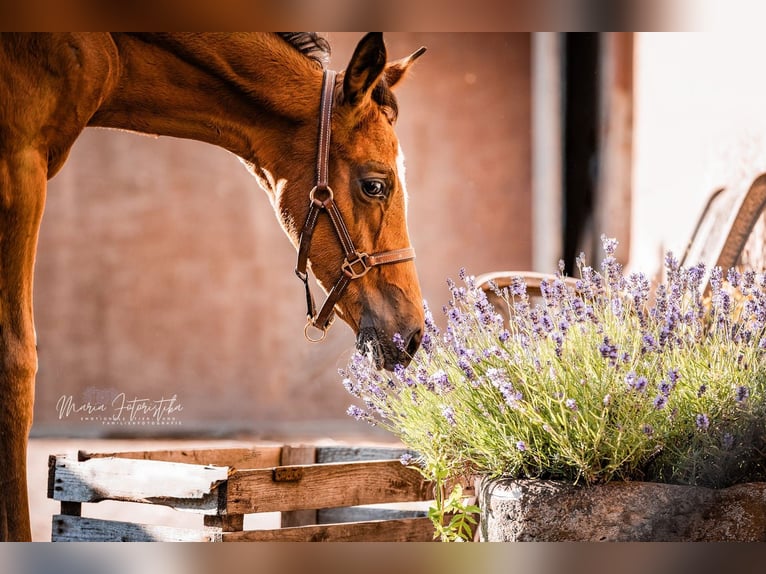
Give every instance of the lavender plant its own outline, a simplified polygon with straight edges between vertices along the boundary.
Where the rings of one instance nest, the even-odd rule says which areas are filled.
[[[725,279],[720,268],[710,270],[710,294],[702,293],[704,265],[682,268],[670,252],[665,259],[666,281],[652,290],[648,278],[639,272],[626,275],[615,257],[617,241],[601,237],[605,254],[598,271],[578,258],[579,277],[575,290],[568,287],[560,273],[541,285],[542,301],[531,301],[522,277],[515,278],[509,289],[498,290],[511,318],[507,323],[470,276],[461,271],[460,284],[448,280],[450,299],[444,310],[447,328],[439,329],[426,303],[426,334],[409,368],[397,368],[393,374],[378,371],[364,354],[356,354],[341,372],[346,389],[361,402],[349,408],[350,415],[389,430],[420,455],[416,462],[424,475],[441,485],[462,474],[556,479],[591,484],[615,480],[640,480],[722,487],[741,482],[766,479],[766,274],[729,270]]]

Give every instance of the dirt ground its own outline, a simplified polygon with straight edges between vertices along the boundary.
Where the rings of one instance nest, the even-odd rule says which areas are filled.
[[[79,439],[46,439],[39,438],[30,440],[28,455],[28,479],[33,541],[51,541],[52,516],[59,513],[60,503],[47,498],[48,458],[50,454],[69,454],[75,457],[78,450],[93,452],[108,452],[171,449],[251,447],[258,445],[274,445],[287,443],[261,440],[147,440]],[[202,515],[184,512],[162,507],[154,507],[149,505],[104,501],[94,504],[83,504],[83,516],[189,528],[198,528],[202,526]],[[245,516],[245,528],[279,528],[280,520],[279,512]],[[358,441],[337,441],[328,440],[290,440],[289,444],[349,444],[360,445]],[[364,444],[391,444],[365,440]]]

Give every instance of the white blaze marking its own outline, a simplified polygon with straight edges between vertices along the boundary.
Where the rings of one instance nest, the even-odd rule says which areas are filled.
[[[405,216],[407,215],[408,201],[408,195],[406,186],[405,175],[405,157],[400,145],[398,145],[398,150],[396,162],[398,178],[401,186],[404,197],[405,205]]]

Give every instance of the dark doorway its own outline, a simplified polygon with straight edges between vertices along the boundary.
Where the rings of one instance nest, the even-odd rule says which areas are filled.
[[[598,33],[568,33],[564,35],[563,50],[564,101],[563,106],[564,125],[563,134],[563,243],[565,274],[572,276],[576,269],[575,261],[588,238],[587,232],[593,216],[598,170],[598,148],[599,96],[599,59],[600,41]]]

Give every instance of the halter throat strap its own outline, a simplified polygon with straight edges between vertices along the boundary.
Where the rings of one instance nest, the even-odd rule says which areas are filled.
[[[415,258],[415,253],[412,247],[370,254],[357,250],[339,209],[334,201],[333,192],[329,184],[329,159],[332,113],[336,72],[331,70],[324,70],[319,115],[319,129],[315,186],[309,193],[310,202],[307,216],[299,238],[298,257],[295,273],[304,284],[306,296],[307,312],[307,323],[303,333],[309,341],[316,342],[323,340],[335,316],[334,308],[351,281],[362,277],[373,267],[386,264],[409,261]],[[345,257],[340,269],[340,276],[328,293],[327,298],[318,313],[315,304],[308,280],[309,252],[313,235],[319,216],[323,213],[327,214],[339,240]],[[311,337],[311,328],[321,333],[315,337]]]

